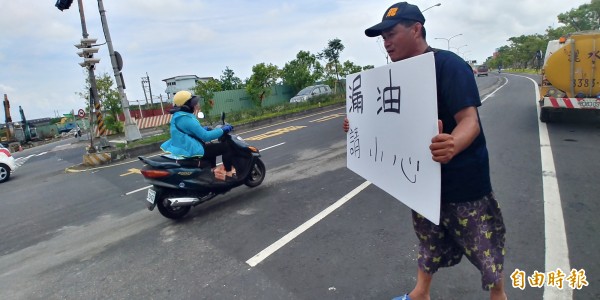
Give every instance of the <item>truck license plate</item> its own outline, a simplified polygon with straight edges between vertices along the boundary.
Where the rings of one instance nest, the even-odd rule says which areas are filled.
[[[148,188],[148,192],[146,200],[152,204],[154,204],[156,193],[151,187],[149,190]]]

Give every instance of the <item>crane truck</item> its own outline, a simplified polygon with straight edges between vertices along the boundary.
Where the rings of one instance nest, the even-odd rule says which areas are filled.
[[[550,122],[556,114],[574,110],[587,110],[591,113],[600,114],[600,31],[594,30],[573,33],[558,40],[550,41],[547,47],[542,70],[542,81],[540,85],[540,122]]]

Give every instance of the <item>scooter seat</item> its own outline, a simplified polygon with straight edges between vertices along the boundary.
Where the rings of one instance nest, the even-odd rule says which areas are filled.
[[[162,168],[166,169],[171,168],[210,168],[210,162],[201,159],[195,158],[176,159],[164,156],[160,156],[152,158],[152,159],[139,156],[138,158],[147,164],[153,167],[158,168]]]
[[[154,159],[147,158],[140,156],[138,158],[145,163],[153,167],[158,168],[162,168],[166,169],[171,168],[177,168],[182,166],[175,161],[173,160],[168,161],[161,159],[162,160]]]

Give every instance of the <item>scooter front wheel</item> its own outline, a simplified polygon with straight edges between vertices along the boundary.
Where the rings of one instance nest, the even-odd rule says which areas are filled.
[[[258,158],[257,158],[252,167],[248,175],[245,180],[244,184],[248,186],[249,187],[255,187],[261,184],[265,178],[266,174],[266,169],[264,163]]]
[[[177,193],[171,192],[164,192],[166,193],[161,193],[160,198],[156,200],[156,204],[159,211],[164,217],[171,219],[179,219],[185,216],[190,210],[191,206],[172,207],[170,204],[169,198],[177,197]]]

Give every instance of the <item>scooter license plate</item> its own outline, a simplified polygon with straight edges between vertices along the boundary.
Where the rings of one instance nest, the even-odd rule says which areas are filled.
[[[146,200],[152,204],[154,204],[155,199],[156,195],[156,191],[150,188],[148,191]]]

